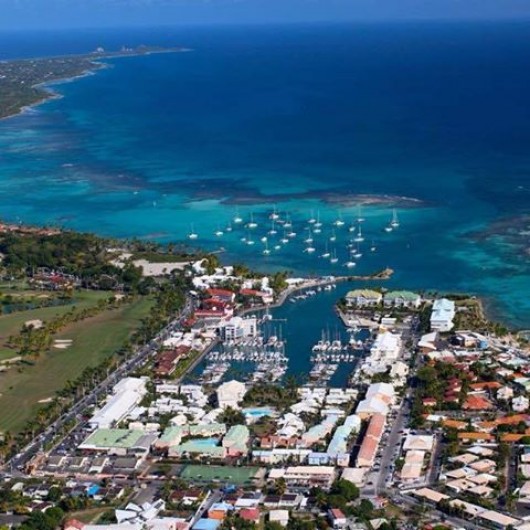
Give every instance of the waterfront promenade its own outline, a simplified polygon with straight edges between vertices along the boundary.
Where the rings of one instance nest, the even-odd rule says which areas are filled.
[[[290,286],[283,290],[278,297],[277,301],[271,304],[262,304],[247,308],[238,311],[238,316],[244,316],[253,312],[281,307],[289,297],[298,292],[310,289],[321,288],[338,283],[360,281],[365,281],[386,280],[390,279],[394,271],[390,267],[377,273],[361,276],[327,276],[309,279],[305,280],[298,284]]]

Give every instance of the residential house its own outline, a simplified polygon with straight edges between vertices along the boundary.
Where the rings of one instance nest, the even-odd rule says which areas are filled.
[[[339,529],[342,528],[346,528],[348,522],[346,517],[344,513],[339,509],[330,509],[328,512],[328,517],[333,528]]]
[[[242,400],[246,392],[246,388],[244,384],[235,380],[231,380],[220,385],[217,390],[217,396],[219,407],[224,409],[230,407],[234,409],[239,408],[239,404]]]
[[[289,512],[286,510],[271,510],[269,513],[269,521],[277,523],[284,527],[288,526],[289,520]]]
[[[530,404],[529,399],[524,396],[519,396],[512,399],[512,409],[516,412],[523,412],[528,410]]]
[[[366,289],[356,289],[358,290],[353,290],[347,293],[345,298],[348,305],[352,305],[358,307],[371,307],[379,305],[383,299],[383,295],[379,292],[374,290]]]
[[[385,307],[412,308],[417,309],[421,304],[422,300],[420,295],[416,293],[409,291],[390,291],[384,295],[384,303]]]

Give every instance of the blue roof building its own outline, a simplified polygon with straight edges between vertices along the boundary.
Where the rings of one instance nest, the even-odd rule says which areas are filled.
[[[219,520],[212,519],[206,518],[202,518],[197,521],[193,527],[193,530],[217,530],[221,523],[221,521]]]

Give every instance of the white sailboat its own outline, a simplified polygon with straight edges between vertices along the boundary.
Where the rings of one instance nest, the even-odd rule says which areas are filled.
[[[268,248],[268,244],[266,240],[265,243],[265,247],[262,251],[262,254],[266,256],[269,255],[270,255],[270,249]]]
[[[274,221],[279,219],[279,216],[276,210],[276,206],[274,206],[273,211],[269,216],[269,220],[270,219]]]
[[[339,261],[338,260],[336,253],[336,250],[334,249],[331,256],[330,261],[331,264],[335,264]]]
[[[326,259],[330,258],[331,255],[328,249],[328,246],[326,241],[325,249],[324,253],[320,256],[321,258]]]
[[[362,215],[362,205],[359,204],[358,207],[358,213],[357,222],[360,223],[364,222],[365,220],[365,219]]]
[[[192,240],[196,240],[198,238],[198,234],[194,231],[193,224],[191,224],[191,229],[188,235],[188,239]]]
[[[286,214],[286,217],[284,225],[285,228],[292,228],[292,222],[288,214]]]
[[[243,218],[240,216],[239,211],[240,210],[236,209],[236,212],[234,216],[233,221],[236,224],[240,224],[243,222]]]
[[[357,265],[356,264],[351,258],[351,255],[350,258],[345,264],[345,267],[349,269],[353,268]]]
[[[377,248],[374,241],[372,239],[372,243],[370,249],[371,252],[375,252],[377,249]]]
[[[225,227],[225,232],[232,232],[233,229],[231,223],[227,223],[229,224]]]
[[[287,237],[291,238],[291,239],[296,237],[297,233],[292,230],[287,233]]]
[[[304,241],[304,243],[310,244],[313,243],[314,239],[313,239],[311,230],[312,229],[308,228],[308,236]]]
[[[268,232],[269,235],[276,235],[277,233],[277,231],[275,227],[275,220],[272,220],[271,228]]]
[[[320,212],[318,209],[317,214],[317,219],[315,225],[314,223],[314,228],[321,228],[323,224],[320,220]]]
[[[333,229],[330,238],[329,236],[329,241],[331,242],[335,242],[337,238],[334,230]]]
[[[283,238],[280,240],[282,244],[286,244],[289,243],[289,238],[287,237],[287,233],[285,229],[284,230]]]
[[[253,213],[251,213],[250,216],[250,220],[247,225],[247,228],[252,229],[253,229],[257,228],[258,224],[254,221]]]
[[[314,212],[315,211],[311,210],[311,215],[308,221],[308,224],[314,224],[316,223],[316,219],[314,217]]]
[[[320,234],[322,231],[322,223],[320,220],[320,211],[317,211],[317,216],[316,221],[313,226],[313,233],[318,234]]]
[[[353,253],[352,256],[356,259],[358,259],[362,257],[362,252],[360,251],[360,247],[358,243],[356,249]]]
[[[268,241],[267,237],[266,236],[262,236],[260,240],[264,243]]]
[[[364,240],[364,236],[363,238],[362,233],[361,226],[359,226],[358,234],[357,235],[354,239],[355,242],[363,242]]]
[[[224,233],[220,228],[218,225],[216,232],[215,230],[214,234],[216,237],[220,237],[224,235]]]
[[[306,253],[311,254],[315,252],[317,250],[314,247],[310,246],[309,246],[305,248],[303,252]]]
[[[335,226],[340,227],[344,226],[345,222],[343,221],[341,212],[339,212],[338,217],[335,221],[334,224]]]
[[[278,250],[277,251],[281,249],[283,247],[279,244],[277,244],[274,246],[274,250]]]
[[[393,214],[392,219],[390,225],[393,229],[398,228],[400,224],[398,218],[396,209],[393,209]]]

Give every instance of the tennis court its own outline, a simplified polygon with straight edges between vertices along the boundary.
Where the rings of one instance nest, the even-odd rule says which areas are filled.
[[[194,481],[211,482],[216,482],[239,485],[247,484],[251,484],[253,479],[261,468],[249,467],[215,466],[197,465],[186,465],[181,472],[181,478]]]

